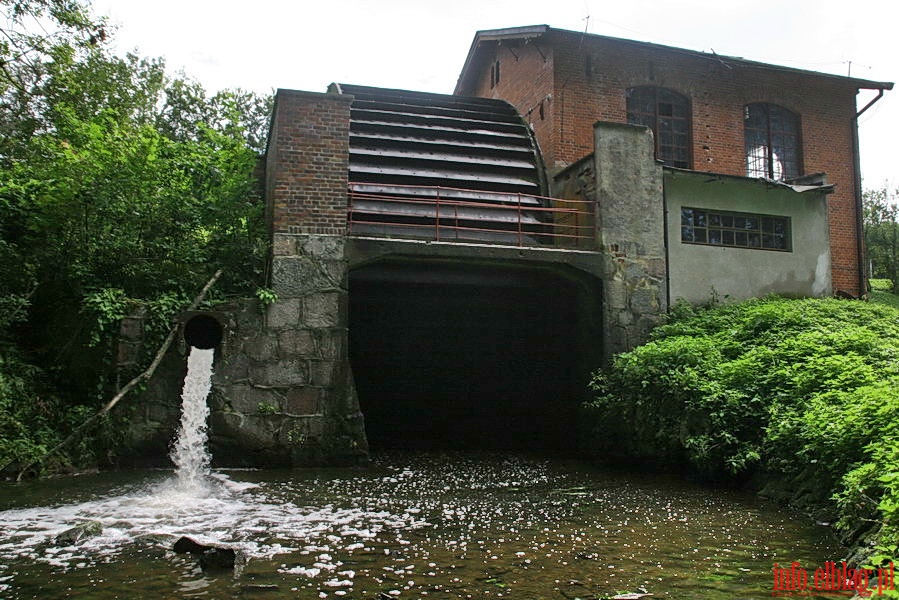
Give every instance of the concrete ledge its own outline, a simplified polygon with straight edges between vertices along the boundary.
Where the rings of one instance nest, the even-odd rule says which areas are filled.
[[[529,264],[564,265],[572,267],[598,278],[602,277],[602,253],[597,251],[551,248],[506,246],[502,245],[393,239],[366,237],[347,237],[346,253],[350,270],[389,257],[456,259],[472,261],[505,261]]]

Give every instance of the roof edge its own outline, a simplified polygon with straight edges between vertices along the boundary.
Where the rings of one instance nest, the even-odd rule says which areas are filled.
[[[827,195],[835,191],[836,185],[823,180],[825,174],[816,174],[808,177],[808,182],[791,182],[760,177],[755,177],[695,170],[674,167],[663,165],[663,170],[676,174],[685,174],[689,176],[706,178],[708,182],[729,180],[747,183],[754,183],[776,188],[788,189],[800,194],[813,192]],[[810,177],[822,178],[820,183],[812,183]],[[798,178],[802,181],[807,178]]]
[[[588,37],[655,48],[666,51],[683,53],[710,60],[734,62],[751,68],[759,68],[837,80],[850,83],[858,89],[893,90],[894,82],[875,81],[767,63],[726,55],[722,55],[672,46],[604,35],[553,28],[547,25],[528,26],[477,31],[473,40],[453,93],[458,94],[463,90],[478,48],[482,42],[499,41],[506,39],[526,39],[540,37],[550,32],[565,36]]]
[[[476,31],[476,32],[454,89],[453,94],[458,96],[463,90],[463,86],[467,77],[475,55],[480,44],[485,41],[499,41],[503,39],[526,39],[540,37],[549,31],[552,27],[545,25],[538,25]]]

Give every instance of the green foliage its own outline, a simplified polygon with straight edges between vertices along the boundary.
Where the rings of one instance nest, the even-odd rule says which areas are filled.
[[[676,306],[669,321],[655,330],[649,343],[616,357],[611,368],[594,374],[592,386],[597,398],[590,406],[599,451],[621,458],[636,458],[659,463],[687,463],[695,471],[708,477],[759,475],[809,510],[837,512],[849,538],[856,539],[874,525],[882,544],[899,542],[899,445],[894,437],[899,425],[899,311],[887,306],[839,300],[787,300],[774,297],[703,309]]]
[[[15,475],[20,468],[43,456],[46,450],[57,445],[70,430],[82,422],[85,412],[83,406],[71,406],[58,396],[49,384],[50,378],[47,373],[27,361],[17,349],[7,344],[0,344],[0,432],[0,475]],[[66,457],[53,456],[53,463],[44,466],[52,471],[66,468],[70,463],[89,459],[93,449],[88,441],[72,448]]]
[[[276,292],[269,288],[257,288],[255,294],[257,298],[262,306],[268,306],[277,302],[278,296]]]
[[[20,248],[27,247],[39,279],[53,278],[71,288],[117,286],[131,296],[142,297],[170,288],[193,289],[209,274],[209,263],[224,264],[233,283],[240,286],[256,279],[259,259],[253,256],[260,233],[260,205],[255,201],[252,174],[257,156],[240,140],[203,127],[197,140],[175,141],[163,136],[153,125],[143,123],[140,113],[152,107],[120,106],[115,98],[107,99],[108,107],[89,115],[63,101],[54,105],[51,133],[34,136],[27,146],[32,159],[12,164],[0,192],[26,222],[17,241]],[[106,85],[128,87],[126,81],[111,76]],[[137,98],[145,92],[143,84],[129,86]],[[157,78],[156,66],[150,65],[144,78]],[[118,68],[131,68],[118,59],[107,60]],[[67,71],[64,86],[70,90],[71,73]]]
[[[863,217],[865,242],[873,277],[886,279],[892,283],[889,291],[899,294],[899,205],[899,190],[890,190],[885,187],[878,190],[867,190],[863,195]]]
[[[91,18],[88,2],[79,0],[0,0],[0,93],[6,93],[10,88],[25,91],[41,73],[41,64],[47,53],[61,46],[75,48],[94,45],[105,40],[106,36],[104,19]]]
[[[4,433],[0,438],[0,473],[10,465],[25,463],[39,455],[43,450],[47,441],[55,439],[51,431],[49,431],[45,421],[52,415],[45,403],[41,402],[40,395],[32,385],[41,378],[41,374],[37,368],[28,364],[15,354],[15,350],[7,346],[3,348],[0,354],[0,425]]]
[[[279,407],[271,403],[262,401],[257,404],[257,413],[264,415],[272,415],[278,413]]]
[[[259,186],[255,172],[265,139],[271,99],[236,89],[210,94],[187,77],[168,78],[163,61],[131,55],[116,57],[107,50],[104,20],[90,17],[89,3],[78,0],[0,0],[0,165],[0,346],[6,356],[0,366],[1,392],[17,400],[1,409],[8,455],[27,457],[53,441],[55,431],[70,430],[74,416],[91,414],[109,390],[114,343],[120,317],[142,306],[148,323],[144,346],[151,355],[168,331],[174,316],[219,267],[225,271],[215,293],[249,295],[261,285],[266,251]],[[91,452],[89,440],[72,455]]]
[[[122,318],[126,316],[129,305],[129,301],[123,290],[116,288],[106,288],[93,293],[86,294],[82,303],[82,312],[87,316],[94,326],[93,330],[90,335],[90,346],[97,346],[102,340],[109,339],[114,332]]]
[[[887,279],[870,279],[871,290],[869,297],[869,301],[873,303],[888,305],[899,309],[899,295],[892,293],[893,283]]]

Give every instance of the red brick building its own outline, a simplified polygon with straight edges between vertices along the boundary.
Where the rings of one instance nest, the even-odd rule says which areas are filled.
[[[861,193],[856,118],[894,84],[812,72],[659,45],[555,29],[544,25],[477,32],[455,89],[457,95],[502,98],[512,103],[532,126],[551,175],[594,151],[593,124],[600,121],[645,125],[653,129],[657,159],[671,167],[729,175],[799,182],[824,173],[836,190],[827,198],[833,291],[860,297],[866,288],[860,220]]]

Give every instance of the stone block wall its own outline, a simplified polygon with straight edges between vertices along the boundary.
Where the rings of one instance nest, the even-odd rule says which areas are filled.
[[[328,464],[353,464],[366,460],[367,450],[362,423],[346,358],[345,333],[338,329],[307,326],[301,302],[276,303],[264,308],[256,300],[245,299],[216,306],[214,313],[226,331],[222,344],[215,349],[214,371],[210,396],[209,439],[214,464],[220,466],[294,466]],[[124,464],[165,465],[169,445],[177,430],[180,414],[180,395],[189,349],[182,338],[166,355],[144,392],[125,406],[125,450],[121,458]]]
[[[338,329],[317,327],[304,318],[303,303],[290,299],[264,308],[251,301],[224,307],[231,318],[226,339],[215,363],[216,372],[213,381],[213,397],[210,401],[210,444],[215,454],[216,447],[227,453],[233,449],[239,460],[248,464],[272,464],[301,465],[335,463],[354,463],[365,458],[367,451],[353,386],[346,361],[345,334]]]

